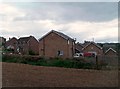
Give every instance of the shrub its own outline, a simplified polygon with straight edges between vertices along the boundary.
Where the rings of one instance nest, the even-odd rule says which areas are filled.
[[[90,69],[94,68],[95,65],[91,63],[88,63],[82,60],[79,60],[79,61],[68,59],[70,60],[64,60],[60,58],[56,58],[51,60],[46,60],[46,59],[42,57],[38,57],[38,59],[36,60],[31,59],[34,57],[30,56],[26,56],[12,55],[4,55],[3,58],[2,62],[3,61],[4,62],[8,62],[21,63],[33,65],[44,66],[50,66],[59,67],[72,68],[76,68],[80,69],[78,68]]]
[[[35,55],[35,52],[31,50],[29,50],[29,55]]]

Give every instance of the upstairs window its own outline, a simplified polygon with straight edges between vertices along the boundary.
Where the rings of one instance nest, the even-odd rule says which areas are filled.
[[[68,44],[70,44],[69,40],[68,39]]]

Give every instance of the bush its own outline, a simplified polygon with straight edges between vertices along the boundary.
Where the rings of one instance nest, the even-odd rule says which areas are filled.
[[[46,60],[45,58],[39,57],[38,56],[37,60],[33,60],[32,58],[34,57],[30,56],[26,56],[12,55],[4,55],[3,58],[3,60],[1,61],[5,62],[9,62],[20,63],[33,65],[44,66],[51,66],[58,67],[73,68],[78,68],[79,69],[80,68],[89,69],[93,68],[94,65],[91,63],[87,63],[85,62],[80,60],[80,61],[73,60],[69,59],[70,60],[65,60],[58,58],[53,59],[52,57],[52,60]]]
[[[29,55],[36,55],[34,54],[36,53],[31,50],[29,50]]]

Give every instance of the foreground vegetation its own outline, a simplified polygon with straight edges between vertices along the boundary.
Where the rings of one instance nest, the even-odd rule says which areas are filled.
[[[78,60],[74,59],[67,59],[57,58],[53,58],[47,59],[43,57],[29,56],[15,55],[3,55],[2,58],[2,62],[6,62],[19,63],[27,64],[41,66],[48,66],[57,67],[72,68],[76,68],[80,69],[78,68],[87,69],[97,69],[95,68],[100,69],[101,69],[103,65],[99,65],[99,68],[97,64],[97,66],[97,68],[95,63],[88,62],[84,62],[86,61],[83,59]]]

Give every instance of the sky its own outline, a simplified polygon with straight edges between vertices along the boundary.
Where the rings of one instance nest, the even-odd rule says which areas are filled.
[[[59,31],[71,37],[72,38],[76,38],[78,42],[82,43],[86,40],[89,41],[93,41],[93,38],[95,42],[118,42],[118,3],[116,2],[2,2],[4,3],[0,3],[0,36],[2,36],[6,38],[6,39],[14,37],[18,38],[20,37],[24,37],[32,35],[38,39],[40,38],[50,31],[53,30]]]

